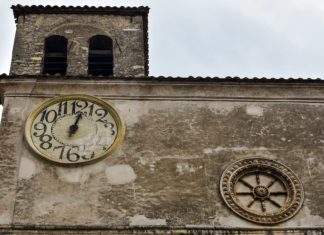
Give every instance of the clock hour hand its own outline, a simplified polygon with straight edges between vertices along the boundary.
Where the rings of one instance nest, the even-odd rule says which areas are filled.
[[[74,124],[69,127],[69,137],[70,137],[74,134],[75,134],[78,129],[78,125],[77,125],[79,121],[82,117],[82,113],[80,113],[77,117],[77,118]]]

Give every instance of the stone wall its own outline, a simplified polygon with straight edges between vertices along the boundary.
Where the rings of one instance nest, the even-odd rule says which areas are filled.
[[[68,64],[67,75],[87,75],[88,53],[89,39],[95,35],[106,35],[113,39],[114,71],[114,76],[145,76],[144,36],[143,21],[143,16],[93,15],[83,15],[71,14],[67,15],[61,14],[36,15],[28,14],[29,15],[20,16],[18,20],[10,73],[13,74],[22,74],[37,75],[42,74],[44,51],[44,41],[46,37],[53,35],[62,35],[68,39]]]
[[[324,198],[322,193],[324,186],[323,134],[324,98],[324,87],[320,84],[262,84],[185,82],[123,81],[94,81],[74,80],[68,81],[3,79],[0,84],[4,88],[5,106],[4,118],[1,127],[0,158],[1,175],[0,188],[0,225],[32,226],[57,226],[61,225],[78,226],[98,226],[114,228],[135,228],[139,226],[174,228],[206,227],[219,228],[263,229],[324,228]],[[34,156],[23,139],[23,134],[25,122],[30,112],[43,102],[57,95],[69,94],[72,89],[79,94],[95,95],[104,99],[116,108],[126,126],[126,136],[119,148],[104,160],[90,165],[72,168],[61,167]],[[298,177],[304,186],[305,198],[302,208],[293,218],[275,225],[263,225],[243,219],[230,210],[221,197],[219,185],[221,175],[228,165],[238,160],[252,157],[259,157],[275,160],[289,167]]]

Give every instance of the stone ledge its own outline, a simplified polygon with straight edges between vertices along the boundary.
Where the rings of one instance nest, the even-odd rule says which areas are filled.
[[[59,225],[21,225],[0,225],[0,233],[9,234],[98,234],[102,235],[119,234],[192,234],[207,235],[225,234],[238,235],[251,234],[255,235],[260,234],[274,235],[278,234],[311,235],[324,235],[324,227],[318,227],[306,228],[302,227],[288,228],[268,227],[262,228],[258,227],[244,228],[227,227],[207,226],[203,225],[183,226],[171,227],[173,226],[161,226],[121,227],[93,226],[77,225],[73,226]]]

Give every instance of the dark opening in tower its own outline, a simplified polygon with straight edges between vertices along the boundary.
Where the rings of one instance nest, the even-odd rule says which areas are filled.
[[[106,76],[113,75],[113,48],[112,39],[107,36],[101,35],[97,35],[90,38],[89,45],[88,69],[88,74],[91,75],[97,76],[101,75]]]
[[[45,52],[44,61],[43,74],[48,74],[53,75],[57,74],[64,75],[66,74],[67,66],[67,44],[68,42],[66,38],[62,36],[56,35],[52,35],[54,36],[50,36],[45,39]]]

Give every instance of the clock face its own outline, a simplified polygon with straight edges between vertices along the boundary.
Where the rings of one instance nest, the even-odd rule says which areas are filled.
[[[27,140],[32,149],[39,155],[49,160],[66,165],[76,165],[84,163],[89,163],[107,156],[122,140],[124,133],[124,127],[116,111],[109,104],[102,100],[91,96],[81,95],[70,95],[66,96],[61,96],[50,100],[46,102],[33,111],[27,120],[25,134]]]

